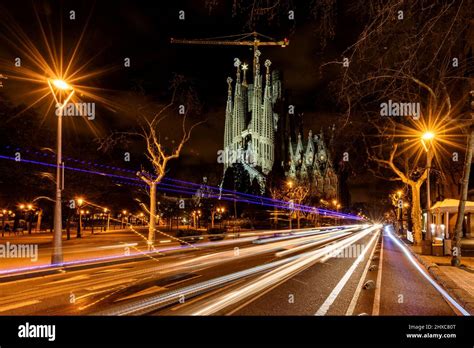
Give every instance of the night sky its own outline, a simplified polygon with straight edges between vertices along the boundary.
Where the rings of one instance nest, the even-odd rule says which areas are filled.
[[[170,38],[208,38],[249,32],[254,30],[277,39],[287,38],[291,41],[288,47],[263,47],[261,61],[272,60],[272,68],[280,70],[283,77],[282,85],[295,105],[297,113],[304,113],[304,131],[319,132],[319,128],[329,126],[342,110],[338,110],[328,86],[336,74],[330,69],[320,70],[321,63],[340,58],[341,52],[358,36],[357,26],[350,17],[339,15],[336,36],[322,49],[318,31],[313,18],[309,15],[307,5],[295,4],[296,19],[290,22],[284,14],[270,20],[262,19],[251,28],[247,25],[248,13],[238,11],[234,16],[231,1],[219,1],[211,9],[200,1],[153,2],[149,1],[76,1],[58,2],[44,1],[24,2],[10,1],[2,5],[3,17],[20,26],[22,31],[45,53],[34,9],[48,32],[58,32],[62,25],[65,52],[70,52],[85,27],[85,34],[79,50],[78,62],[89,62],[87,70],[110,69],[104,73],[84,81],[84,85],[99,88],[100,94],[114,105],[122,105],[126,100],[142,105],[150,100],[164,102],[170,98],[169,82],[175,74],[182,74],[194,88],[202,106],[202,111],[198,118],[207,120],[196,131],[179,160],[172,162],[170,176],[185,177],[179,168],[193,168],[190,180],[197,181],[204,175],[219,175],[223,169],[216,162],[217,152],[223,145],[224,113],[227,90],[226,77],[236,75],[232,60],[238,56],[243,62],[252,62],[251,48],[219,46],[170,45]],[[79,123],[65,129],[65,137],[96,147],[93,139],[105,136],[112,131],[126,130],[136,125],[134,113],[111,107],[105,108],[98,106],[95,134]],[[9,89],[1,91],[16,104],[28,103],[25,86],[12,81]],[[14,60],[16,53],[10,44],[0,46],[2,62]],[[170,132],[169,139],[174,138],[177,119],[170,116],[163,124],[164,133]],[[122,67],[124,56],[131,58],[131,68]],[[132,168],[143,162],[141,158],[125,165]],[[54,118],[45,118],[44,127],[53,126]],[[131,142],[129,146],[132,152],[140,151],[141,147]],[[68,18],[70,9],[76,11],[76,19],[72,21]],[[143,96],[133,100],[129,94],[137,91]],[[185,10],[185,21],[178,19],[179,10]],[[60,35],[55,35],[55,40],[59,40]]]

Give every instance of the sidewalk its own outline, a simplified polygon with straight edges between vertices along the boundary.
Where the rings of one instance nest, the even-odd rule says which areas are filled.
[[[92,236],[91,230],[83,231],[82,238],[76,238],[76,233],[71,233],[71,239],[67,241],[65,231],[63,235],[63,243],[64,267],[83,265],[89,263],[106,262],[143,256],[148,250],[145,234],[139,227],[140,234],[127,229],[113,230],[105,232],[95,231]],[[42,272],[51,269],[52,239],[52,233],[47,232],[10,236],[0,237],[0,277],[25,272]],[[164,247],[176,245],[172,239],[164,235],[157,234],[156,242]]]
[[[461,267],[455,267],[451,266],[451,256],[441,256],[421,255],[421,247],[416,247],[412,245],[405,239],[400,239],[406,244],[413,254],[428,271],[435,280],[467,311],[474,316],[474,257],[462,257]]]

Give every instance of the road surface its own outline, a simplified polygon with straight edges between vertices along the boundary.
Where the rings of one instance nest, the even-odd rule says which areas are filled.
[[[217,241],[204,241],[190,246],[171,243],[167,251],[151,254],[144,260],[63,272],[39,277],[0,283],[0,315],[384,315],[456,315],[461,313],[423,275],[399,244],[391,231],[378,225],[348,225],[344,226],[306,229],[294,231],[243,232],[239,237]]]

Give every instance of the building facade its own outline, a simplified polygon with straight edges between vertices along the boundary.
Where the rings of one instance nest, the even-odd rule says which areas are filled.
[[[299,133],[297,142],[293,144],[287,127],[277,127],[285,123],[289,115],[283,113],[276,106],[282,104],[282,89],[278,70],[271,71],[271,61],[267,59],[264,64],[264,71],[261,71],[259,50],[255,50],[253,60],[253,73],[248,83],[247,78],[248,66],[236,58],[233,65],[236,69],[235,81],[229,76],[227,80],[228,89],[225,119],[223,155],[224,173],[236,163],[240,163],[248,173],[251,181],[257,180],[263,192],[266,184],[266,178],[275,166],[281,166],[281,171],[287,178],[307,184],[312,183],[312,194],[328,198],[337,197],[338,181],[322,134],[313,136],[310,130],[308,139],[304,144]],[[283,139],[283,144],[278,144],[277,139]]]

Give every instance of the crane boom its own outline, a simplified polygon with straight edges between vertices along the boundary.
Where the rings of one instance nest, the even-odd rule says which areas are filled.
[[[232,35],[223,37],[203,39],[179,39],[171,38],[171,44],[186,44],[209,45],[219,45],[242,46],[253,46],[255,49],[259,46],[278,46],[285,47],[289,45],[289,40],[286,38],[282,40],[277,41],[267,36],[260,34],[256,32],[251,33]],[[221,40],[226,38],[235,38],[232,40]],[[248,40],[249,36],[253,36],[253,40]],[[262,42],[261,38],[266,39]]]
[[[176,44],[187,44],[210,45],[221,45],[244,46],[256,46],[254,47],[263,46],[278,46],[285,47],[289,45],[289,41],[287,39],[280,41],[261,41],[257,40],[249,41],[231,41],[209,40],[202,40],[198,39],[194,40],[184,39],[177,39],[171,38],[171,43]]]
[[[256,63],[260,54],[258,47],[261,46],[276,46],[285,47],[289,45],[289,40],[286,38],[282,40],[278,41],[272,38],[265,35],[260,34],[256,32],[251,32],[253,33],[240,34],[221,37],[214,38],[198,39],[179,39],[171,38],[170,41],[173,44],[184,44],[207,45],[216,45],[239,46],[253,46],[254,55],[253,64],[254,71],[255,71]],[[247,39],[253,35],[253,40],[249,40]],[[233,40],[222,40],[228,38]]]

